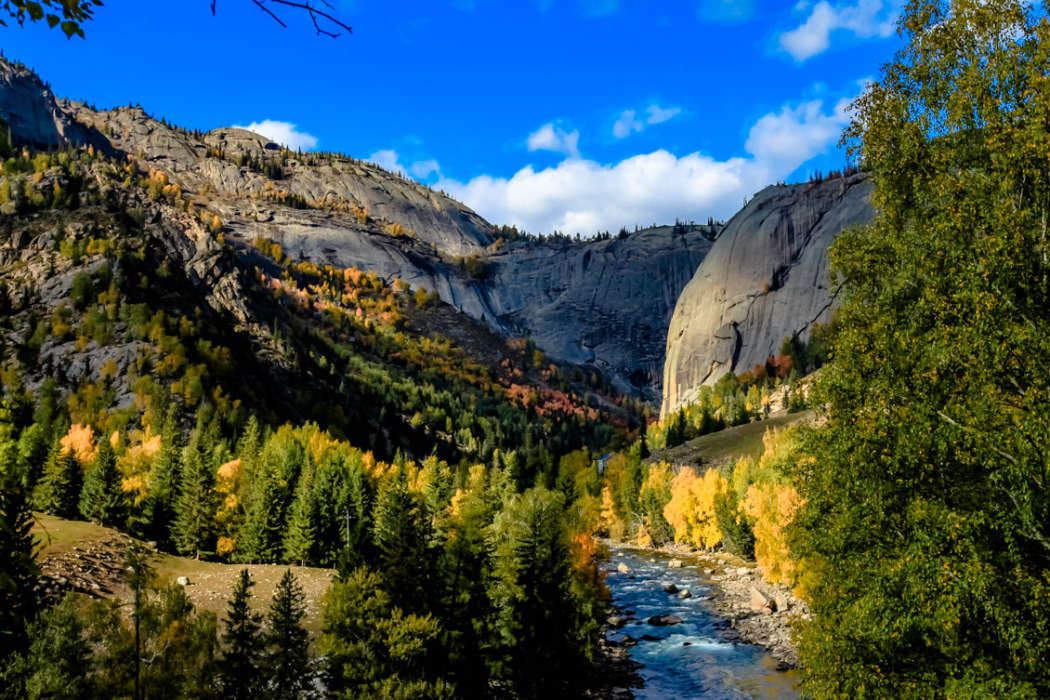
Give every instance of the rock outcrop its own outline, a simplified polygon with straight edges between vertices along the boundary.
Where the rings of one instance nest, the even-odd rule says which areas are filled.
[[[0,118],[6,123],[4,136],[15,146],[28,146],[36,148],[47,148],[63,146],[68,144],[106,147],[105,139],[77,122],[66,109],[65,103],[57,100],[50,88],[34,73],[24,66],[0,59]]]
[[[702,385],[713,383],[727,371],[742,372],[764,362],[778,351],[785,336],[807,337],[812,324],[828,322],[835,301],[828,274],[828,246],[845,227],[870,221],[874,214],[870,201],[871,187],[863,174],[818,183],[767,187],[728,223],[679,299],[668,332],[663,388],[663,412],[664,416],[695,400]]]

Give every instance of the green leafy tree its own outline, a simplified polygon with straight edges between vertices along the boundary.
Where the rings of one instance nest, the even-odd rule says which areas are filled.
[[[275,700],[298,700],[310,689],[312,678],[312,669],[308,650],[309,636],[302,623],[306,613],[305,596],[301,587],[290,570],[286,570],[278,586],[270,607],[266,640],[269,649],[265,657],[264,665],[268,679],[266,696]]]
[[[261,631],[262,615],[250,609],[251,591],[254,583],[247,569],[242,569],[235,585],[233,596],[229,602],[223,637],[224,649],[222,661],[222,681],[226,696],[238,700],[249,700],[254,697],[260,686],[260,663],[264,650],[265,638]]]
[[[108,439],[103,438],[100,442],[98,453],[93,465],[87,474],[79,501],[79,509],[82,516],[88,520],[109,527],[120,527],[126,522],[126,507],[124,495],[121,486],[121,476],[116,463],[116,457]]]
[[[7,26],[7,21],[13,21],[22,26],[26,21],[37,22],[43,20],[52,28],[59,26],[69,39],[76,35],[83,38],[84,34],[81,25],[92,18],[95,8],[102,5],[101,0],[4,0],[0,5],[0,26]]]
[[[812,587],[813,620],[803,630],[800,655],[807,669],[806,694],[814,698],[1050,698],[1050,491],[1046,487],[1046,456],[1050,450],[1050,345],[1050,241],[1046,238],[1050,207],[1050,28],[1044,9],[1019,0],[914,0],[904,10],[898,27],[905,45],[855,103],[855,117],[847,133],[852,154],[871,175],[877,219],[870,226],[846,232],[831,248],[831,266],[844,285],[837,338],[816,400],[828,422],[808,439],[813,461],[800,460],[796,477],[803,500],[791,548],[819,585]]]

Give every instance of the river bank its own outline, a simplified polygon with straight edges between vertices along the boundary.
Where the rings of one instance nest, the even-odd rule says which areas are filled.
[[[798,654],[793,639],[793,628],[798,620],[809,620],[810,612],[806,602],[794,596],[790,588],[765,582],[756,563],[724,552],[705,552],[674,544],[653,548],[609,541],[603,543],[612,549],[659,553],[667,557],[669,566],[677,562],[684,568],[695,570],[699,581],[712,589],[702,602],[725,620],[722,636],[726,640],[755,644],[767,650],[782,670],[798,667]]]
[[[666,698],[753,698],[797,700],[797,674],[790,670],[792,656],[784,651],[790,640],[786,628],[787,615],[741,610],[738,591],[750,579],[745,575],[737,576],[735,563],[680,550],[665,551],[611,544],[611,556],[604,568],[616,611],[608,620],[605,652],[619,663],[634,661],[644,686],[616,690],[610,697],[662,700]]]

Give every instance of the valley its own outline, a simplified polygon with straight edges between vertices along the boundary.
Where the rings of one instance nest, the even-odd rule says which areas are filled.
[[[805,3],[789,8],[688,9],[712,47],[733,36],[747,79],[731,61],[714,73],[667,41],[661,57],[635,52],[602,81],[604,31],[678,26],[678,20],[620,2],[515,8],[454,2],[449,15],[481,32],[468,36],[431,8],[354,4],[353,12],[383,14],[395,29],[353,33],[337,8],[279,1],[210,4],[211,23],[192,27],[221,69],[193,75],[202,55],[107,61],[113,80],[98,83],[99,42],[83,39],[96,14],[138,40],[140,16],[187,40],[186,10],[151,5],[41,0],[0,4],[0,486],[0,700],[496,700],[674,698],[813,700],[1036,700],[1050,695],[1050,546],[1047,478],[1050,336],[1050,121],[1050,5],[1017,0]],[[312,23],[324,48],[295,39],[257,59],[287,13]],[[846,59],[870,41],[898,48],[861,82]],[[560,48],[527,64],[513,41],[528,26]],[[45,54],[22,38],[54,31],[72,42]],[[85,85],[117,107],[56,94]],[[39,74],[14,58],[9,40],[49,69]],[[706,101],[672,102],[695,79]],[[485,19],[508,25],[493,51]],[[539,59],[584,71],[571,81]],[[740,51],[765,26],[764,51]]]

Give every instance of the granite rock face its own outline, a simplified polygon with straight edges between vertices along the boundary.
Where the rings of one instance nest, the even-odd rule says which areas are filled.
[[[744,372],[778,352],[784,337],[798,335],[805,340],[813,323],[827,323],[835,301],[829,278],[827,248],[846,226],[867,223],[875,215],[870,203],[871,186],[863,174],[819,183],[769,187],[756,195],[727,225],[679,299],[668,332],[664,372],[662,413],[666,415],[696,400],[701,385],[713,383],[727,371]]]
[[[7,122],[10,133],[12,145],[44,148],[64,146],[68,144],[104,146],[106,141],[91,130],[78,123],[68,111],[64,102],[57,99],[47,85],[34,73],[24,66],[0,58],[0,118]]]
[[[559,246],[552,244],[511,247],[488,257],[489,274],[481,290],[488,307],[501,325],[519,334],[529,336],[553,358],[577,364],[593,364],[617,379],[620,390],[658,400],[667,329],[676,301],[718,235],[718,227],[696,226],[665,227],[642,230],[623,238]]]

